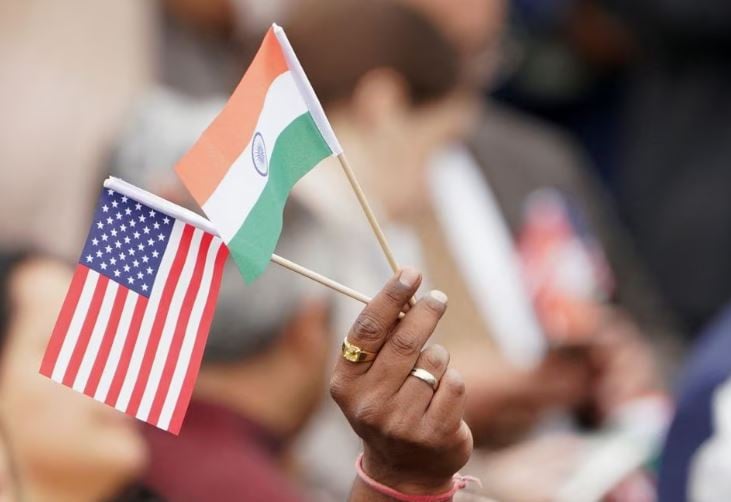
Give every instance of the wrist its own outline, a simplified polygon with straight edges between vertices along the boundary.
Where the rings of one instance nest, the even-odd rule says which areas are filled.
[[[451,474],[445,477],[435,476],[426,476],[422,473],[411,475],[404,470],[395,468],[369,454],[366,450],[363,455],[361,464],[364,472],[371,478],[386,486],[404,494],[425,495],[449,491],[453,485],[453,475]]]

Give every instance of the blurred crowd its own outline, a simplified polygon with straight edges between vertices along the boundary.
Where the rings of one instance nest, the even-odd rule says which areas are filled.
[[[339,344],[362,306],[274,265],[248,287],[229,263],[194,395],[179,437],[134,420],[40,376],[37,371],[86,233],[100,181],[111,174],[198,211],[171,169],[226,102],[272,21],[285,30],[401,262],[421,269],[426,286],[446,292],[450,305],[433,338],[448,350],[467,387],[465,415],[477,447],[464,471],[483,480],[464,501],[731,501],[731,105],[731,3],[721,0],[164,0],[91,1],[8,0],[0,17],[0,444],[0,501],[204,500],[301,501],[346,500],[361,442],[326,392]],[[329,158],[299,182],[287,207],[277,253],[371,296],[391,273],[338,163]]]

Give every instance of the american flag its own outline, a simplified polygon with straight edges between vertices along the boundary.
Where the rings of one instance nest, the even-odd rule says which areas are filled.
[[[173,217],[112,189],[103,189],[88,237],[44,356],[40,372],[45,376],[158,427],[178,434],[197,376],[214,310],[227,251],[221,240],[209,232]]]

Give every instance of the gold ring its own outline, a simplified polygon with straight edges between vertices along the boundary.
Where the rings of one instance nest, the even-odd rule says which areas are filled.
[[[368,362],[374,360],[376,356],[376,353],[364,350],[350,343],[346,337],[343,342],[342,347],[342,354],[343,358],[351,362],[355,363]]]
[[[431,386],[434,391],[436,391],[439,383],[436,377],[428,371],[421,368],[413,368],[410,372],[410,376],[413,376],[426,383]]]

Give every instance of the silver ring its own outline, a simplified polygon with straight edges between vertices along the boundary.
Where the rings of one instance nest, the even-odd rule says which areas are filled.
[[[410,376],[413,376],[426,383],[435,391],[437,390],[439,382],[435,376],[428,371],[421,368],[413,368],[410,372]]]

